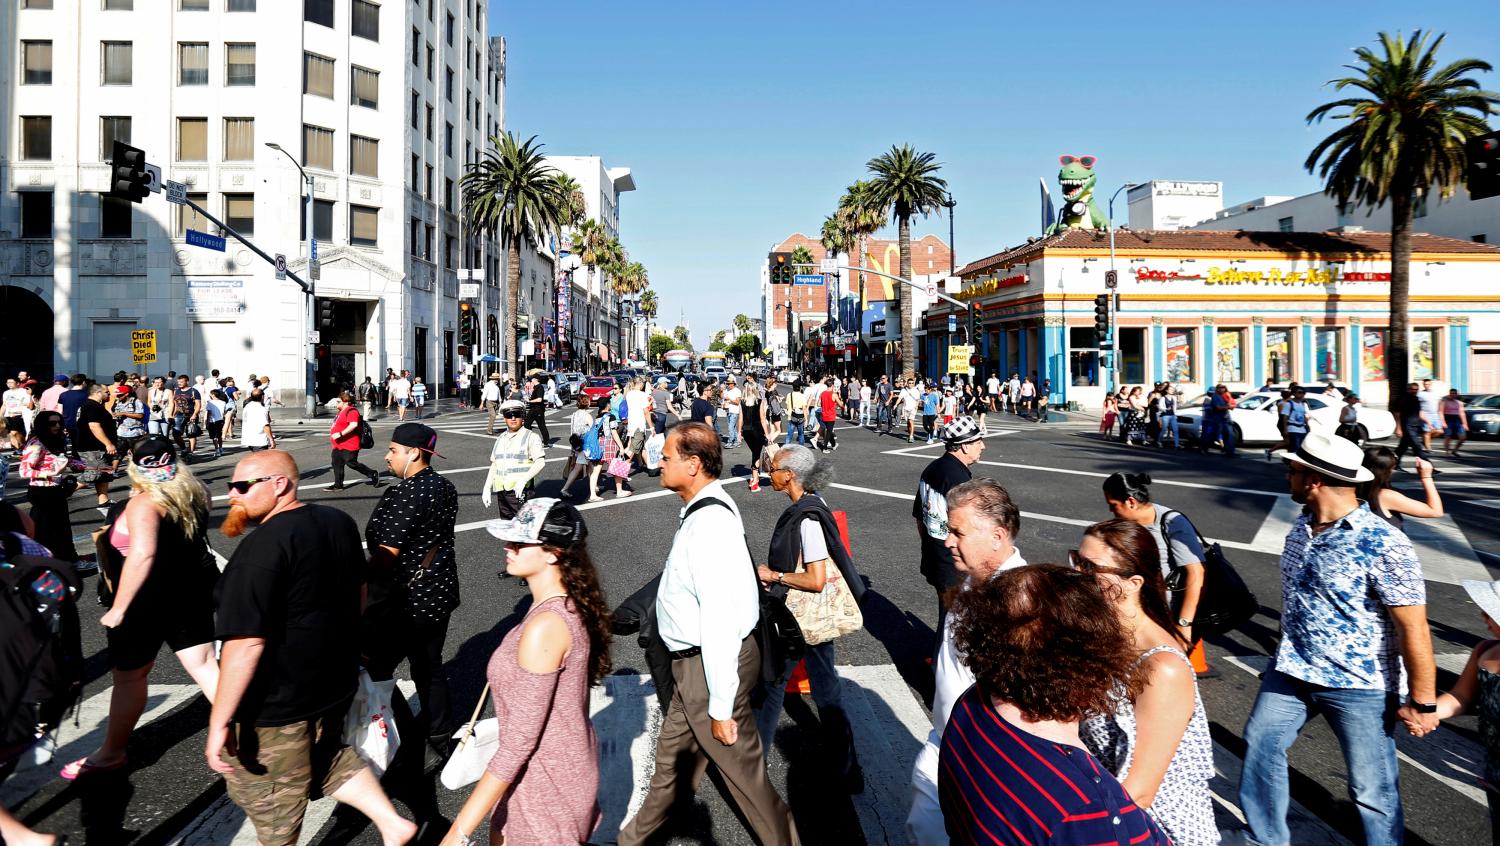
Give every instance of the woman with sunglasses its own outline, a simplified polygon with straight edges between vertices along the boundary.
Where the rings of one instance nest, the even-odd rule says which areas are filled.
[[[205,487],[180,460],[169,438],[151,435],[136,445],[125,468],[133,489],[128,502],[111,509],[105,535],[110,555],[100,566],[115,588],[112,603],[100,621],[106,630],[112,681],[109,718],[103,744],[91,754],[65,765],[59,775],[69,781],[125,767],[128,741],[146,706],[149,675],[163,644],[168,646],[211,703],[217,688],[219,671],[214,654],[214,592],[220,572],[206,542],[210,500]]]
[[[533,602],[522,623],[509,631],[487,665],[488,688],[499,727],[499,747],[442,841],[443,846],[463,845],[491,812],[490,844],[580,844],[587,841],[602,817],[596,800],[599,772],[595,732],[589,716],[590,689],[609,673],[613,618],[586,543],[587,527],[575,507],[550,497],[528,500],[513,520],[490,522],[487,530],[505,543],[505,572],[525,580]]]
[[[1119,779],[1131,797],[1154,818],[1176,846],[1214,846],[1220,842],[1208,785],[1214,774],[1211,739],[1193,668],[1185,650],[1187,644],[1171,620],[1156,542],[1145,526],[1119,519],[1091,525],[1070,560],[1074,568],[1093,576],[1113,608],[1118,621],[1135,643],[1135,665],[1144,675],[1145,687],[1132,697],[1124,690],[1118,690],[1114,712],[1084,719],[1080,733],[1086,747]]]
[[[75,550],[68,500],[76,486],[76,480],[69,479],[67,473],[89,469],[83,462],[68,457],[66,439],[62,415],[55,411],[41,411],[34,418],[31,436],[24,445],[19,467],[20,476],[28,481],[27,499],[31,506],[30,515],[36,526],[35,539],[49,550],[54,558],[69,562],[78,562],[80,558]]]

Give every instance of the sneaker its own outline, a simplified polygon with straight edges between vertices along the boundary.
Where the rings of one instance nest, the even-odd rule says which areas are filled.
[[[95,555],[86,555],[81,557],[74,562],[74,568],[76,573],[80,575],[90,575],[98,572],[98,563]]]
[[[758,492],[761,488],[758,482],[753,481],[748,485],[748,490],[752,492]]]

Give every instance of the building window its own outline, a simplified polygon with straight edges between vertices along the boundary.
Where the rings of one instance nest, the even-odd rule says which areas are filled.
[[[1278,218],[1278,232],[1294,232],[1294,218],[1291,217]]]
[[[454,44],[455,24],[455,17],[451,12],[446,15],[445,39],[447,43],[451,48]]]
[[[1069,336],[1070,386],[1094,386],[1099,384],[1099,356],[1097,335],[1091,327],[1069,327]]]
[[[435,140],[434,132],[435,122],[435,111],[433,106],[429,104],[426,107],[426,138],[429,142]]]
[[[1215,369],[1217,382],[1225,383],[1238,383],[1244,381],[1244,356],[1245,346],[1243,329],[1219,329],[1216,334],[1215,355]]]
[[[350,241],[351,245],[373,247],[377,245],[378,233],[378,221],[379,209],[354,205],[350,205]]]
[[[371,177],[378,177],[378,140],[356,135],[350,135],[350,172],[355,175]]]
[[[367,0],[353,0],[351,22],[351,31],[354,36],[378,42],[379,38],[379,17],[380,5]]]
[[[424,224],[424,231],[423,256],[427,261],[433,261],[434,257],[435,231],[435,227],[430,224]]]
[[[453,154],[453,146],[454,128],[452,123],[445,123],[445,139],[444,144],[445,150],[445,154],[448,158],[452,158]]]
[[[133,10],[133,0],[104,0],[103,7],[104,10],[124,10],[126,11]]]
[[[132,61],[133,47],[132,42],[102,42],[101,49],[102,85],[132,85]]]
[[[1360,358],[1361,378],[1363,382],[1387,382],[1386,361],[1386,352],[1387,330],[1380,328],[1363,328],[1360,333]]]
[[[429,22],[435,21],[434,12],[434,0],[427,0],[427,15]]]
[[[332,28],[334,24],[334,0],[304,0],[304,21],[317,24]]]
[[[21,117],[21,126],[22,132],[20,158],[24,160],[32,160],[43,161],[51,159],[52,137],[52,118],[48,116]]]
[[[454,202],[455,196],[455,183],[453,179],[449,178],[445,178],[445,183],[444,204],[446,208],[451,209],[455,208]]]
[[[254,195],[246,193],[224,194],[224,212],[226,225],[246,238],[254,236]]]
[[[21,41],[23,74],[22,85],[50,85],[52,81],[52,41]]]
[[[429,201],[433,198],[434,182],[434,167],[428,164],[425,168],[425,178],[423,188],[423,197]]]
[[[207,11],[209,8],[209,0],[179,0],[179,10],[184,11]]]
[[[1314,378],[1320,381],[1335,381],[1339,379],[1342,367],[1340,337],[1342,330],[1337,327],[1317,327],[1314,333],[1315,347]]]
[[[444,87],[445,98],[449,103],[453,102],[454,73],[452,68],[445,68]]]
[[[1410,332],[1410,380],[1434,379],[1438,378],[1439,359],[1438,354],[1438,329],[1415,329]]]
[[[412,30],[412,45],[411,62],[414,67],[420,67],[420,30],[414,27]]]
[[[226,86],[254,86],[256,81],[256,45],[252,43],[228,43],[226,47]]]
[[[254,119],[245,117],[224,118],[224,161],[249,161],[254,159]]]
[[[206,118],[178,118],[177,161],[207,161],[207,155]]]
[[[410,219],[410,228],[408,250],[410,254],[413,258],[421,258],[420,246],[421,232],[421,223],[418,218],[414,217]]]
[[[208,43],[198,43],[180,42],[178,46],[179,50],[179,78],[178,85],[183,86],[203,86],[208,84]]]
[[[1185,383],[1194,381],[1194,329],[1176,329],[1168,328],[1165,335],[1165,365],[1166,369],[1165,380],[1170,382]]]
[[[118,117],[106,116],[100,118],[101,136],[101,160],[108,161],[112,159],[113,153],[113,141],[119,141],[129,145],[131,138],[131,125],[132,119],[128,117]]]
[[[1274,384],[1289,384],[1292,379],[1293,366],[1292,351],[1292,340],[1295,330],[1289,327],[1279,328],[1266,327],[1264,334],[1264,345],[1266,360],[1266,380]]]
[[[207,219],[194,209],[186,204],[177,205],[177,213],[175,238],[184,239],[188,229],[203,232],[209,231],[210,225]],[[200,207],[206,207],[208,200],[208,193],[189,193],[186,198]]]
[[[256,12],[256,0],[227,0],[226,5],[226,11],[231,12]]]
[[[413,191],[418,190],[420,183],[420,156],[416,154],[411,154],[411,176],[409,186]]]
[[[451,270],[456,269],[455,260],[455,254],[456,238],[450,236],[445,239],[444,264],[446,269]],[[532,273],[534,279],[535,270],[533,269]],[[533,288],[533,299],[535,299],[534,290]]]
[[[420,128],[419,124],[420,106],[420,96],[418,92],[414,90],[410,94],[410,122],[411,128],[415,130]]]
[[[334,76],[335,60],[310,53],[304,53],[304,94],[320,96],[332,99],[334,95]]]
[[[1476,234],[1471,236],[1471,241],[1482,244],[1487,243],[1487,234]]]
[[[28,9],[42,9],[49,10],[53,8],[53,0],[22,0],[21,8]]]
[[[333,240],[334,201],[315,200],[313,212],[314,232],[314,239],[326,242]],[[299,240],[307,240],[305,208],[304,213],[300,215]]]
[[[434,50],[431,44],[426,44],[426,76],[429,82],[434,81],[435,57]]]
[[[1116,330],[1118,334],[1122,384],[1139,384],[1146,381],[1146,329],[1142,328],[1121,327]],[[1016,356],[1014,341],[1009,355]],[[1013,362],[1008,371],[1018,369]]]
[[[378,88],[379,72],[353,65],[352,69],[351,92],[351,104],[372,109],[378,109]]]
[[[51,238],[53,233],[53,193],[49,191],[20,191],[21,209],[21,238]]]
[[[303,152],[302,163],[304,167],[315,167],[331,171],[334,167],[334,157],[333,152],[334,130],[303,124]]]

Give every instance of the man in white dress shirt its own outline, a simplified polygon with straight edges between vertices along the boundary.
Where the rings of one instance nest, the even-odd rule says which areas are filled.
[[[1019,529],[1020,512],[1004,487],[992,479],[974,479],[951,488],[948,494],[948,533],[945,543],[963,580],[956,590],[965,590],[970,584],[985,581],[1002,571],[1027,565],[1013,544]],[[932,729],[915,762],[912,775],[913,801],[907,823],[911,841],[919,846],[945,846],[949,843],[937,789],[939,752],[942,738],[953,705],[975,681],[974,674],[962,661],[954,642],[954,616],[946,614],[935,666],[935,688],[932,710]]]
[[[636,846],[648,840],[666,821],[676,795],[695,789],[705,758],[715,764],[745,820],[760,842],[769,846],[800,843],[789,810],[769,782],[749,697],[760,681],[760,654],[753,632],[760,616],[756,571],[744,542],[744,529],[739,511],[718,480],[723,467],[722,447],[712,427],[690,421],[670,428],[661,459],[661,485],[679,495],[686,506],[660,581],[655,608],[659,633],[671,655],[675,689],[661,726],[650,789],[635,817],[620,831],[619,846]]]

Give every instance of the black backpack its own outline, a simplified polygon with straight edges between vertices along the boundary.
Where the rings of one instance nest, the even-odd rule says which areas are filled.
[[[15,554],[20,547],[13,535],[4,535],[4,560],[0,562],[0,749],[21,749],[59,724],[64,714],[79,700],[83,684],[83,664],[78,609],[81,581],[71,564],[50,558]]]
[[[362,416],[359,420],[359,445],[360,449],[371,449],[375,446],[373,432],[368,422]]]

